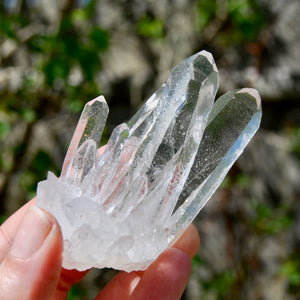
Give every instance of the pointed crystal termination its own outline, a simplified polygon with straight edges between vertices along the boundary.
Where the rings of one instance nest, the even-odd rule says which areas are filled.
[[[91,101],[85,106],[67,153],[60,179],[49,173],[47,180],[39,183],[37,191],[37,204],[51,212],[57,219],[62,229],[64,241],[64,257],[63,264],[65,268],[83,270],[93,267],[110,267],[127,271],[144,270],[157,258],[159,254],[174,243],[203,207],[259,127],[261,115],[261,105],[258,93],[252,89],[244,89],[224,94],[214,105],[214,100],[218,86],[218,72],[211,53],[202,51],[183,61],[173,69],[167,82],[149,99],[127,124],[122,124],[115,128],[104,151],[97,151],[109,109],[102,96]]]
[[[171,217],[171,221],[169,226],[173,231],[170,236],[179,236],[194,219],[218,187],[233,164],[243,151],[257,130],[260,123],[262,114],[261,109],[261,100],[257,91],[248,87],[243,89],[229,92],[220,97],[216,102],[212,110],[201,142],[193,165],[179,199],[178,204],[179,207]],[[177,240],[174,237],[172,244]]]
[[[86,145],[85,148],[89,148],[95,146],[96,150],[99,145],[100,141],[105,125],[109,110],[106,102],[103,96],[100,96],[90,101],[85,105],[69,146],[62,168],[61,177],[67,178],[68,177],[82,177],[83,168],[89,169],[85,166],[81,166],[83,160],[85,163],[84,155],[85,157],[84,149],[78,149],[83,145],[86,140],[90,140],[90,145]],[[71,175],[70,172],[75,172],[78,176]],[[93,161],[89,161],[88,165],[93,165]],[[76,156],[76,152],[80,152],[82,153]],[[80,181],[80,178],[77,179]],[[88,172],[87,170],[84,171]]]

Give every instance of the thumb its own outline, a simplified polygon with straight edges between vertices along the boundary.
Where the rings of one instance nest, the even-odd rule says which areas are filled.
[[[54,294],[61,271],[63,243],[60,228],[53,216],[33,205],[31,205],[23,217],[9,250],[6,256],[0,266],[0,299],[9,299],[13,300],[20,299],[24,300],[49,299]]]

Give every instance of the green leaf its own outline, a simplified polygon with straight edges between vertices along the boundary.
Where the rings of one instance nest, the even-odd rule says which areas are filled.
[[[299,287],[300,283],[300,266],[299,257],[293,257],[293,255],[290,259],[285,262],[284,263],[281,267],[279,271],[280,274],[287,278],[291,286]]]
[[[109,36],[108,32],[103,29],[99,27],[93,27],[93,28],[91,31],[89,36],[91,40],[95,46],[95,49],[103,51],[103,50],[107,50],[107,49],[109,45]]]
[[[158,19],[151,18],[150,16],[145,16],[138,22],[137,26],[137,30],[138,34],[142,35],[142,36],[156,39],[164,37],[164,25],[162,21]]]
[[[204,283],[204,288],[207,290],[211,290],[215,292],[218,296],[217,300],[218,299],[229,299],[231,298],[227,296],[229,296],[233,285],[237,277],[237,275],[235,271],[230,269],[220,273],[216,274],[210,281]]]
[[[36,115],[35,111],[29,108],[25,108],[27,109],[22,110],[22,114],[23,118],[26,122],[31,123],[36,120]]]
[[[71,98],[68,102],[68,108],[71,113],[78,113],[82,110],[83,106],[83,104],[81,100],[77,99],[72,99],[71,101]]]
[[[69,74],[71,67],[70,63],[61,56],[56,56],[56,55],[53,57],[44,65],[43,70],[46,76],[46,82],[49,86],[53,86],[55,82],[57,79],[61,79],[66,80]]]
[[[241,0],[228,0],[228,10],[229,18],[233,25],[232,29],[232,33],[235,38],[236,42],[241,42],[254,41],[257,37],[259,33],[266,24],[267,22],[267,18],[262,7],[255,1]]]
[[[71,14],[71,20],[74,22],[80,21],[84,21],[88,19],[89,17],[89,15],[86,9],[81,8],[79,9],[74,9]]]
[[[214,0],[199,0],[197,3],[197,15],[198,13],[197,20],[197,25],[200,30],[203,30],[208,24],[215,16],[216,10],[216,1]]]
[[[253,220],[253,224],[258,234],[276,234],[289,227],[292,223],[292,219],[289,213],[288,208],[282,207],[274,208],[270,205],[259,203],[255,203],[254,206],[256,215]]]
[[[5,139],[10,131],[11,128],[9,123],[8,122],[4,122],[0,121],[0,140],[3,139]]]

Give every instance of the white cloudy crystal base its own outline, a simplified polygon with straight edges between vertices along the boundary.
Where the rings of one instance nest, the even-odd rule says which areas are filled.
[[[64,241],[64,251],[63,266],[68,269],[84,270],[93,267],[101,268],[108,267],[128,271],[145,269],[156,259],[159,254],[174,243],[196,216],[222,181],[228,171],[259,127],[261,116],[261,108],[260,97],[255,89],[243,89],[230,92],[222,96],[214,103],[215,96],[218,88],[218,72],[211,53],[202,51],[183,61],[173,69],[168,80],[144,105],[127,124],[122,124],[116,127],[104,149],[98,150],[99,144],[108,113],[107,105],[103,96],[90,101],[84,108],[68,150],[59,179],[49,171],[47,180],[39,182],[37,192],[37,204],[52,213],[57,219],[62,229]]]

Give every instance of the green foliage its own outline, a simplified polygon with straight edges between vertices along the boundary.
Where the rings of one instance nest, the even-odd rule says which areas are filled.
[[[197,254],[192,258],[192,265],[194,269],[198,268],[199,267],[204,264],[205,264],[205,263],[201,257]]]
[[[82,299],[85,295],[85,290],[78,285],[73,285],[71,289],[68,294],[67,300],[78,300]]]
[[[73,98],[75,99],[71,98],[70,99],[67,104],[67,107],[70,112],[74,113],[78,113],[82,110],[83,106],[83,104],[81,100],[79,99]]]
[[[108,32],[101,28],[97,26],[95,28],[94,26],[90,32],[90,38],[93,44],[94,45],[92,45],[95,50],[100,50],[102,51],[107,50],[109,43],[109,36]]]
[[[164,25],[162,21],[158,19],[152,18],[149,16],[144,16],[144,17],[140,19],[137,25],[137,33],[140,35],[148,38],[159,39],[164,37]]]
[[[35,155],[31,163],[27,169],[23,172],[20,178],[20,184],[24,192],[27,196],[28,200],[35,196],[36,188],[38,182],[45,179],[48,171],[49,170],[53,172],[57,175],[59,174],[58,168],[55,165],[52,159],[49,154],[42,150],[39,150]]]
[[[283,206],[281,207],[275,208],[270,205],[265,204],[254,201],[252,203],[255,211],[255,215],[253,219],[253,225],[255,229],[258,234],[276,234],[286,229],[291,225],[292,221],[288,208]]]
[[[236,279],[236,275],[234,271],[232,270],[226,270],[225,272],[215,275],[213,279],[208,283],[206,285],[206,289],[214,291],[217,295],[217,299],[224,299],[224,297],[229,296],[233,285]]]
[[[20,111],[21,115],[23,120],[24,120],[28,123],[33,123],[36,119],[36,112],[30,108],[25,108],[21,110]]]
[[[7,172],[11,170],[13,166],[12,163],[13,162],[9,159],[7,159],[6,154],[8,153],[4,153],[4,149],[2,149],[2,152],[0,154],[0,170],[4,172]],[[5,148],[6,152],[8,151]]]
[[[5,139],[9,132],[11,128],[10,124],[8,122],[4,122],[0,121],[0,140]]]
[[[231,180],[230,176],[227,175],[223,180],[220,186],[221,189],[226,189],[230,188],[231,184]]]
[[[215,0],[199,0],[197,3],[197,10],[198,16],[197,21],[197,25],[201,32],[209,23],[209,22],[213,20],[215,16],[217,7],[217,4]]]
[[[0,20],[1,18],[0,27],[0,33],[5,37],[11,38],[11,39],[15,40],[19,39],[17,37],[17,30],[29,24],[29,20],[24,16],[20,14],[14,15],[8,14],[3,10],[0,9]]]
[[[66,85],[68,77],[73,66],[76,65],[80,66],[85,80],[91,82],[94,80],[96,71],[101,70],[101,60],[99,54],[99,52],[106,50],[109,44],[109,35],[105,30],[97,26],[91,27],[93,28],[84,34],[76,29],[75,24],[72,23],[72,16],[66,16],[63,20],[57,34],[53,35],[54,36],[38,37],[44,41],[33,42],[33,49],[47,54],[47,58],[43,64],[42,69],[46,77],[46,82],[49,86],[53,86],[56,80],[61,79]],[[35,46],[39,44],[40,47]]]
[[[241,42],[250,41],[254,41],[257,37],[261,30],[266,24],[266,17],[264,13],[263,8],[259,5],[257,1],[249,0],[228,0],[228,12],[229,18],[233,26],[234,30],[231,31],[232,37],[237,43]]]
[[[28,66],[25,73],[20,77],[20,82],[14,90],[7,89],[1,89],[0,114],[0,141],[4,143],[0,156],[0,166],[1,170],[9,173],[18,168],[18,163],[28,168],[21,172],[19,183],[25,194],[27,199],[34,195],[37,181],[45,179],[47,170],[51,170],[57,173],[57,166],[50,154],[38,149],[29,163],[23,161],[28,151],[27,139],[31,137],[32,123],[53,116],[59,111],[66,111],[72,113],[79,113],[87,101],[100,94],[100,86],[96,81],[97,73],[101,71],[101,54],[109,48],[109,33],[97,24],[94,19],[96,1],[92,0],[80,8],[72,8],[72,4],[68,9],[61,11],[63,17],[54,25],[43,24],[43,16],[34,17],[24,2],[21,9],[8,12],[0,8],[0,35],[3,40],[12,42],[16,49],[21,49],[29,57]],[[5,140],[10,132],[20,123],[24,125],[24,135],[18,140],[13,140],[10,145],[5,145]],[[19,63],[15,59],[16,55],[14,53],[7,58],[3,56],[1,60],[2,67],[14,67]],[[34,22],[41,26],[39,31],[31,30]],[[26,31],[31,33],[25,38],[20,32]],[[76,80],[70,80],[74,72],[78,75]]]
[[[245,188],[249,186],[250,182],[250,179],[248,175],[244,173],[241,173],[237,175],[235,180],[236,184],[237,185],[241,187],[241,188]]]
[[[81,102],[85,102],[89,99],[85,93],[92,85],[93,97],[99,94],[99,87],[95,88],[95,75],[101,68],[101,52],[106,51],[109,46],[109,35],[107,31],[97,25],[91,24],[91,19],[94,13],[94,9],[95,1],[90,1],[89,4],[79,9],[74,9],[65,14],[56,30],[38,33],[31,36],[26,41],[21,41],[16,32],[30,23],[30,18],[26,15],[0,13],[1,23],[0,32],[4,37],[8,37],[15,40],[18,45],[26,46],[32,54],[36,53],[35,57],[34,66],[38,76],[33,76],[29,73],[24,79],[23,86],[16,94],[26,94],[24,99],[31,98],[36,91],[34,89],[37,85],[43,83],[57,93],[57,89],[62,94],[67,94],[62,97],[67,103],[73,95],[68,87],[73,85],[69,81],[69,77],[74,67],[78,67],[82,73],[81,90],[77,91],[77,97]],[[15,99],[14,103],[19,109],[23,107],[17,102],[28,102]],[[31,101],[27,107],[32,107],[35,101]]]
[[[235,187],[239,187],[243,189],[247,188],[249,186],[250,182],[250,178],[247,174],[241,173],[240,173],[235,176],[234,177],[229,175],[226,176],[222,182],[220,186],[221,188],[225,189],[229,189],[235,186]]]
[[[300,296],[299,290],[300,282],[300,258],[299,253],[294,253],[283,263],[281,267],[280,266],[279,274],[287,279],[289,284],[290,293],[296,295]]]
[[[207,26],[211,25],[218,30],[216,38],[223,46],[243,43],[255,41],[259,35],[261,31],[267,24],[267,17],[261,5],[256,0],[228,0],[224,1],[210,0],[199,0],[197,3],[197,27],[201,32],[206,29]]]
[[[202,298],[206,300],[206,296],[212,293],[216,295],[217,299],[223,299],[231,296],[231,290],[237,279],[237,275],[235,270],[231,269],[227,269],[226,271],[213,274],[212,276],[205,280],[201,280],[201,284],[203,291]],[[193,270],[197,270],[201,267],[205,268],[207,264],[198,254],[192,260],[192,264]]]

